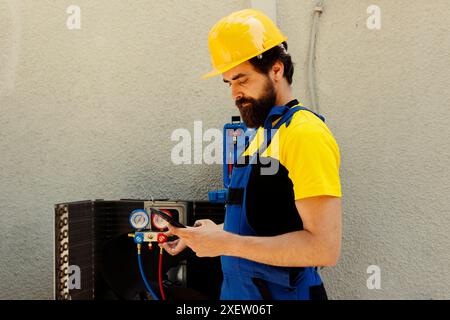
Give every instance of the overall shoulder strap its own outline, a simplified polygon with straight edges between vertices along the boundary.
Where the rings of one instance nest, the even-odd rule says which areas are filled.
[[[312,111],[305,107],[299,105],[290,108],[288,107],[284,107],[286,108],[276,124],[272,128],[272,118],[270,121],[266,121],[264,129],[264,142],[259,149],[258,152],[259,155],[263,153],[267,149],[271,142],[273,137],[278,129],[284,124],[286,124],[286,128],[290,123],[294,114],[299,111],[304,110],[311,112],[318,117],[323,121],[326,119],[321,115]]]

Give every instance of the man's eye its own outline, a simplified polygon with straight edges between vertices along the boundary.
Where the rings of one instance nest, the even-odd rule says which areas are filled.
[[[241,81],[240,80],[239,84],[242,85],[246,84],[248,81],[248,79],[246,79]]]

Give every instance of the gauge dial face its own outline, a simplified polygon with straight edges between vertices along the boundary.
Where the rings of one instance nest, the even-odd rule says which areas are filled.
[[[152,214],[152,225],[157,229],[162,230],[166,229],[169,223],[165,220],[156,214]],[[168,210],[160,209],[159,210],[167,214],[172,217],[172,212],[171,214]]]
[[[130,223],[132,227],[139,230],[139,229],[143,229],[147,227],[149,223],[149,217],[146,211],[144,210],[139,209],[134,211],[133,211],[130,216]]]

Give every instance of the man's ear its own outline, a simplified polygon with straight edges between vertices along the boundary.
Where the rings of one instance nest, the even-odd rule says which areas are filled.
[[[278,60],[277,60],[272,67],[272,71],[273,79],[275,82],[278,82],[282,80],[284,75],[284,66],[282,62]]]

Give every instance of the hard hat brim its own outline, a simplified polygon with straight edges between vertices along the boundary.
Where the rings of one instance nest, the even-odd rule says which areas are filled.
[[[218,75],[224,72],[227,72],[225,71],[213,70],[208,73],[203,75],[202,77],[201,75],[201,79],[207,79]]]
[[[247,57],[238,61],[228,65],[220,70],[216,69],[214,69],[208,73],[203,75],[200,79],[207,79],[218,75],[228,71],[242,63],[243,63],[275,47],[283,42],[287,41],[287,37],[285,36],[284,36],[281,42],[275,44],[264,49],[249,57]]]

